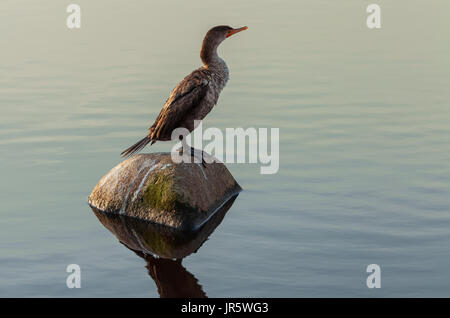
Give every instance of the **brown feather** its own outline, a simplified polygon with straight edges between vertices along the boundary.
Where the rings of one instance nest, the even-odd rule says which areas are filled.
[[[170,140],[172,132],[175,129],[181,127],[180,125],[190,112],[201,103],[207,92],[210,76],[209,71],[203,68],[201,68],[196,70],[186,77],[175,87],[166,103],[154,123],[149,130],[149,138],[153,140],[159,140],[163,141]]]
[[[122,158],[123,157],[127,157],[130,156],[135,153],[139,151],[152,141],[151,145],[152,144],[156,141],[153,140],[153,141],[147,136],[142,139],[121,153]]]

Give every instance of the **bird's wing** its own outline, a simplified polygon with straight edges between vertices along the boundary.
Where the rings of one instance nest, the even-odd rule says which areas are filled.
[[[183,120],[188,112],[197,106],[200,101],[205,97],[211,78],[209,72],[202,69],[198,69],[193,72],[182,80],[173,90],[153,125],[149,129],[149,138],[152,140],[158,140],[161,138],[170,138],[173,130],[179,127],[180,122]]]

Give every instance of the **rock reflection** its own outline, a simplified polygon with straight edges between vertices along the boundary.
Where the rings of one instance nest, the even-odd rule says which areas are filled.
[[[146,261],[149,275],[156,283],[160,297],[165,298],[173,298],[177,297],[196,298],[207,297],[195,276],[183,267],[182,262],[183,258],[197,251],[221,222],[237,197],[237,195],[228,200],[199,230],[192,232],[184,232],[149,222],[121,215],[105,213],[92,208],[99,221],[111,232],[117,237],[119,241]]]

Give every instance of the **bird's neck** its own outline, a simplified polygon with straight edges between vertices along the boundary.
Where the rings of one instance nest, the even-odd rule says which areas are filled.
[[[219,66],[224,61],[218,56],[217,49],[217,45],[213,45],[208,43],[203,43],[200,55],[201,59],[203,63],[206,68],[212,68],[216,66]]]
[[[219,85],[223,88],[228,80],[229,74],[228,68],[224,60],[219,57],[217,53],[217,45],[208,45],[208,43],[204,43],[201,50],[201,58],[205,68],[209,70],[214,74],[218,81]]]

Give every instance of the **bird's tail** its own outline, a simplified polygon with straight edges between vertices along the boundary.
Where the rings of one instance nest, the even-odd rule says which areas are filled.
[[[122,158],[123,157],[128,157],[144,148],[148,143],[153,142],[151,143],[152,145],[155,141],[156,140],[152,140],[147,136],[142,139],[121,153]]]

